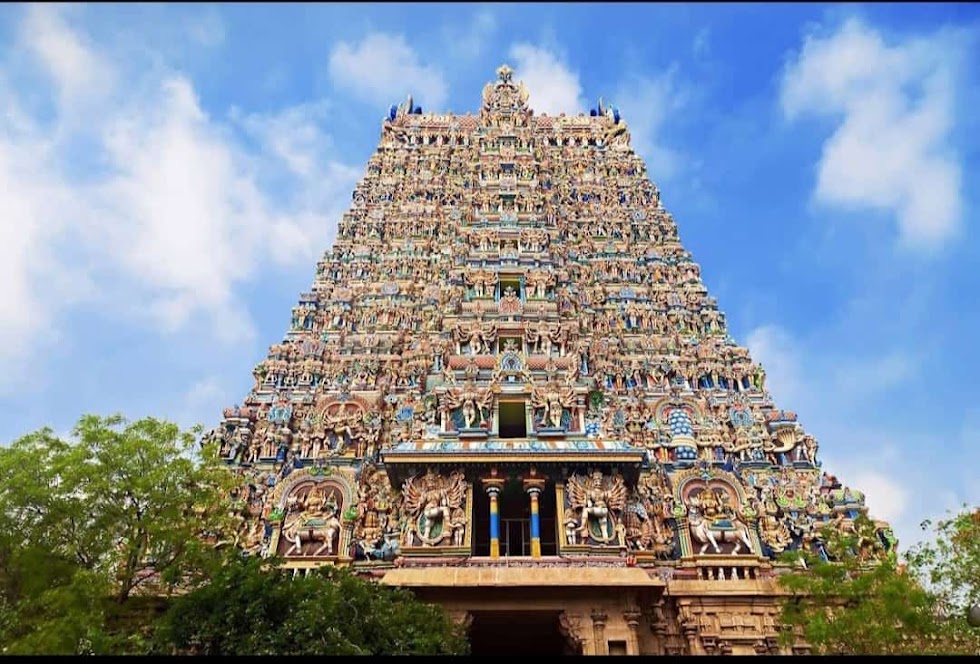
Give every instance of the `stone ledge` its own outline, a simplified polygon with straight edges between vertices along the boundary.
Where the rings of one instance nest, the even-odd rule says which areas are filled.
[[[664,587],[664,582],[658,578],[651,578],[644,570],[637,568],[571,568],[565,567],[543,568],[467,568],[441,567],[435,568],[394,569],[387,572],[382,580],[383,584],[401,587],[555,587]]]

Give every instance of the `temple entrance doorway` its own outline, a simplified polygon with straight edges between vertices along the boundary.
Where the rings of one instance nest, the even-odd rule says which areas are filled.
[[[531,500],[518,479],[512,478],[504,486],[498,497],[500,557],[525,557],[531,555]],[[542,556],[557,556],[556,496],[554,484],[549,481],[538,497],[541,549]],[[484,491],[474,491],[473,533],[473,552],[475,556],[490,556],[490,500]]]
[[[559,624],[559,611],[498,610],[500,611],[470,611],[473,619],[469,629],[469,635],[472,655],[566,655],[582,654],[561,632]]]

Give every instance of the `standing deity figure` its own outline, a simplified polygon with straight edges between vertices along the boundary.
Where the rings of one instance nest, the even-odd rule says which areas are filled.
[[[525,329],[525,339],[528,344],[528,353],[535,353],[540,352],[541,336],[540,332],[532,325],[527,325]]]
[[[585,543],[589,538],[601,544],[608,544],[616,538],[617,524],[627,501],[627,490],[622,476],[617,474],[610,478],[605,477],[600,470],[594,470],[589,477],[573,476],[567,482],[567,497],[571,510],[579,512],[578,531]]]
[[[805,435],[802,439],[797,448],[798,460],[808,462],[812,464],[816,464],[817,447],[818,447],[816,439],[810,435]]]
[[[408,546],[414,545],[414,535],[418,536],[424,546],[437,546],[448,541],[457,546],[462,546],[466,523],[464,506],[467,488],[462,471],[453,471],[447,479],[430,468],[424,476],[412,478],[405,481],[402,491],[405,509],[411,520],[406,534]]]
[[[328,436],[332,441],[333,448],[337,453],[341,453],[351,444],[355,442],[362,436],[362,418],[360,410],[355,407],[349,412],[342,407],[334,413],[324,411],[323,418]]]
[[[490,344],[496,339],[496,324],[493,322],[484,324],[479,320],[472,322],[469,327],[464,327],[457,322],[455,330],[457,341],[457,350],[458,354],[462,354],[462,348],[465,343],[471,355],[476,355],[490,352]]]
[[[571,410],[575,403],[575,395],[573,389],[569,387],[561,387],[553,382],[542,388],[534,386],[531,393],[532,407],[540,412],[538,422],[546,428],[557,429],[568,429],[564,420],[565,409]]]
[[[529,284],[532,288],[533,296],[540,299],[545,299],[547,295],[547,289],[554,281],[554,275],[550,273],[541,271],[543,272],[533,272],[528,275],[528,280]]]
[[[475,297],[485,297],[485,287],[486,283],[484,274],[481,270],[476,270],[471,273],[467,273],[465,277],[467,284],[473,287]]]
[[[454,422],[458,429],[473,429],[487,424],[486,416],[492,402],[493,392],[490,388],[481,392],[471,380],[461,389],[450,389],[442,397],[443,410],[448,413],[452,413]]]

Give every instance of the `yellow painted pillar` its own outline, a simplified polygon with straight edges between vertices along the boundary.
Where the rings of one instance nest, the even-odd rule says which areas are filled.
[[[490,499],[490,558],[500,558],[499,528],[499,520],[498,501],[499,487],[487,487],[487,491]]]
[[[490,558],[500,558],[500,545],[499,534],[500,527],[498,497],[506,479],[498,477],[496,468],[491,468],[489,477],[481,479],[484,487],[488,494],[490,502]]]
[[[539,505],[538,497],[541,489],[537,487],[532,487],[528,489],[531,500],[531,522],[530,526],[531,536],[531,556],[535,558],[541,558],[540,530]]]
[[[536,469],[532,466],[529,471],[529,476],[523,479],[523,485],[525,490],[530,495],[531,505],[531,522],[530,526],[531,542],[531,556],[535,558],[541,558],[540,526],[539,505],[539,496],[546,484],[546,479],[537,475]]]

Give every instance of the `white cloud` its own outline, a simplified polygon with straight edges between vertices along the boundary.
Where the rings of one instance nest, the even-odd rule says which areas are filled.
[[[510,56],[515,60],[514,69],[514,79],[524,81],[529,93],[529,106],[538,114],[558,115],[561,111],[569,115],[575,115],[586,108],[586,103],[582,95],[582,87],[577,73],[572,71],[552,51],[527,44],[516,44],[510,48]]]
[[[918,359],[903,351],[894,351],[888,354],[877,357],[851,361],[838,365],[833,374],[833,380],[838,389],[849,394],[881,393],[908,380],[918,370],[919,364]]]
[[[692,52],[696,59],[702,59],[710,54],[710,28],[706,27],[699,30],[696,34],[692,44]]]
[[[799,351],[794,341],[786,331],[775,325],[766,325],[754,329],[747,335],[746,344],[754,361],[762,365],[766,373],[766,388],[778,405],[788,409],[796,408],[795,404],[806,388],[801,373]]]
[[[670,114],[678,111],[686,101],[684,92],[680,90],[676,82],[676,68],[672,67],[660,75],[652,78],[638,75],[631,76],[621,83],[614,102],[620,108],[623,119],[627,122],[634,150],[643,158],[653,179],[658,180],[668,178],[675,173],[679,158],[678,154],[660,144],[658,140],[664,122]]]
[[[841,117],[841,123],[823,147],[814,197],[821,202],[856,209],[875,209],[895,214],[902,243],[916,250],[934,251],[956,235],[961,219],[961,164],[949,137],[953,122],[956,60],[962,49],[956,35],[947,32],[888,45],[877,31],[851,18],[829,37],[806,36],[800,54],[789,62],[783,73],[781,96],[782,110],[789,120],[808,113]]]
[[[436,66],[422,64],[417,53],[407,42],[404,36],[376,32],[368,35],[359,43],[340,42],[332,50],[329,57],[329,73],[336,84],[379,108],[379,113],[411,94],[424,111],[438,111],[443,108],[447,97],[447,86],[441,71]]]
[[[471,60],[482,55],[486,48],[490,44],[498,26],[497,18],[489,9],[481,9],[475,13],[469,22],[462,25],[445,25],[442,32],[448,50],[456,57]]]
[[[913,378],[918,364],[900,352],[862,359],[819,354],[778,325],[765,325],[752,330],[747,336],[747,346],[753,359],[763,364],[767,374],[767,386],[777,407],[796,412],[807,431],[818,438],[821,444],[819,455],[825,470],[834,475],[845,485],[864,493],[871,517],[888,521],[905,544],[915,540],[918,534],[917,521],[922,515],[910,512],[912,492],[909,473],[900,478],[895,471],[901,467],[902,454],[893,442],[904,433],[869,427],[863,418],[857,423],[844,419],[863,403],[881,395],[882,391]],[[917,475],[920,469],[911,469],[919,486],[937,483],[938,475]]]
[[[41,179],[24,178],[24,169],[33,169],[33,158],[28,150],[0,135],[0,206],[3,210],[3,219],[0,223],[0,244],[3,248],[0,263],[0,307],[5,313],[0,318],[0,345],[5,363],[19,359],[27,342],[34,333],[44,329],[47,313],[41,303],[35,296],[33,283],[44,271],[40,266],[51,263],[46,244],[53,229],[38,223],[38,206],[48,192],[48,185]]]
[[[184,29],[191,38],[203,47],[216,47],[223,43],[225,38],[225,31],[224,24],[215,8],[210,7],[184,22]]]
[[[319,125],[327,118],[330,108],[329,104],[321,101],[292,107],[275,114],[243,114],[237,109],[232,109],[232,118],[239,122],[249,133],[270,150],[273,155],[284,162],[292,173],[303,178],[308,178],[322,167],[321,161],[328,155],[332,147],[332,140],[322,132]]]
[[[231,342],[249,338],[253,328],[246,309],[235,290],[270,261],[286,266],[310,264],[333,231],[358,172],[329,158],[331,143],[319,128],[321,102],[271,113],[244,115],[242,123],[255,140],[251,147],[236,134],[237,126],[212,117],[201,105],[193,85],[184,75],[112,51],[115,44],[94,44],[59,11],[32,6],[20,28],[20,41],[38,44],[29,51],[51,79],[53,92],[42,86],[19,89],[4,84],[10,79],[9,62],[0,63],[0,205],[3,210],[0,307],[15,314],[0,319],[0,359],[8,369],[0,380],[0,392],[14,387],[23,376],[9,368],[15,360],[26,366],[40,345],[59,336],[59,322],[70,306],[82,301],[98,306],[101,314],[129,316],[175,332],[196,321],[218,341]],[[28,112],[24,98],[33,102],[42,94],[54,94],[54,113]]]
[[[210,375],[197,380],[179,399],[176,410],[170,417],[186,428],[199,424],[207,426],[215,421],[222,409],[241,397],[217,376]]]
[[[866,497],[866,503],[872,516],[893,523],[898,523],[905,516],[911,493],[899,482],[880,472],[867,470],[853,473],[848,476],[848,485],[863,492]]]
[[[112,67],[92,47],[85,36],[71,29],[67,21],[75,8],[56,5],[32,5],[27,8],[21,30],[22,42],[38,59],[58,88],[61,107],[96,99],[109,90],[114,83]]]

